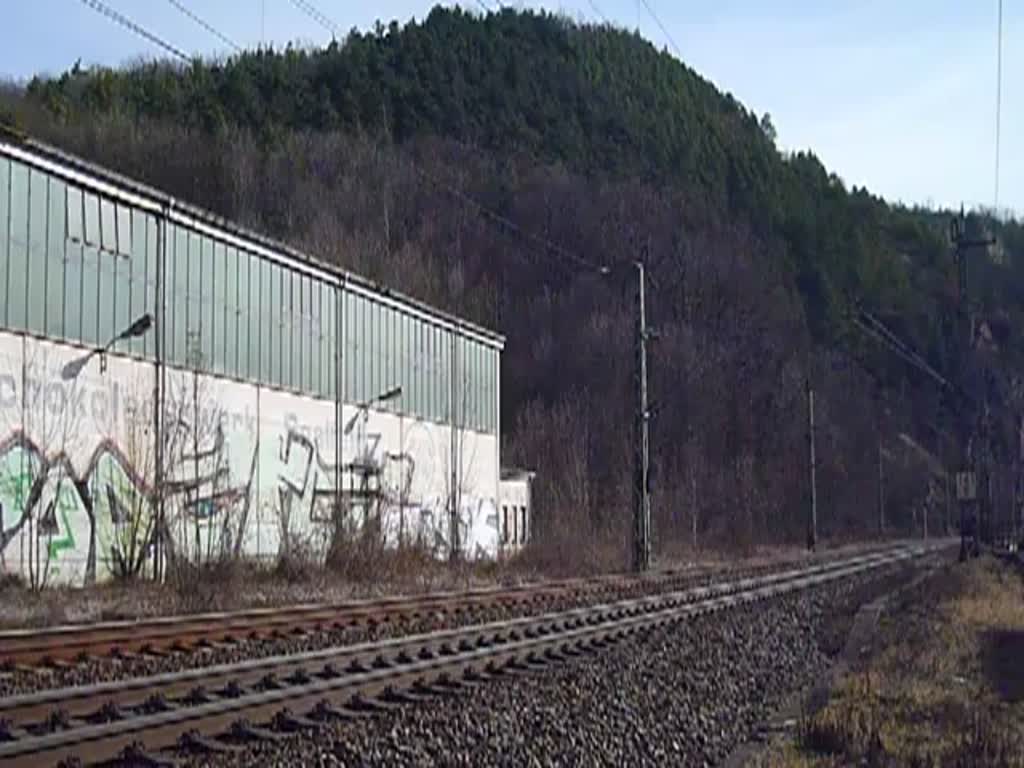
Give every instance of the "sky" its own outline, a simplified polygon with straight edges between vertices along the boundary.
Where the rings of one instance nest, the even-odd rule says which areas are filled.
[[[769,112],[784,150],[811,149],[849,185],[864,186],[894,202],[956,207],[996,204],[996,142],[997,0],[561,0],[554,2],[506,2],[516,8],[547,8],[591,23],[604,20],[640,33],[760,114]],[[331,34],[298,7],[312,6],[342,30],[371,28],[376,21],[423,19],[436,0],[98,0],[184,52],[208,55],[229,52],[226,44],[180,11],[184,6],[239,46],[327,43]],[[90,7],[96,0],[5,0],[5,23],[0,34],[0,75],[22,80],[41,73],[58,74],[80,58],[83,64],[115,65],[163,54],[160,49]],[[1024,215],[1024,44],[1024,4],[1007,2],[1003,10],[1002,103],[998,207]],[[463,7],[479,12],[481,3],[497,8],[498,0],[462,0]]]

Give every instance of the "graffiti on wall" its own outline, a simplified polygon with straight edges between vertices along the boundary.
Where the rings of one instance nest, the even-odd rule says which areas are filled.
[[[172,556],[193,560],[228,555],[275,556],[288,537],[302,537],[322,554],[340,525],[354,535],[372,521],[386,543],[417,542],[445,555],[455,539],[469,555],[492,554],[497,542],[497,506],[492,494],[474,494],[472,461],[459,473],[449,472],[449,439],[438,427],[394,416],[356,414],[353,430],[337,434],[334,404],[185,373],[169,373],[163,396],[159,451],[154,438],[153,366],[118,360],[105,376],[85,375],[71,382],[60,380],[60,367],[74,352],[0,333],[0,569],[21,574],[36,584],[84,584],[142,572],[160,538]],[[452,499],[458,499],[457,535],[452,537]],[[24,354],[32,344],[51,350]],[[162,519],[164,536],[158,536],[158,518]],[[448,486],[458,481],[456,495]]]
[[[115,442],[109,439],[99,440],[82,470],[78,470],[65,451],[48,453],[20,429],[0,440],[0,564],[4,563],[8,546],[29,526],[35,528],[36,545],[30,552],[31,578],[45,580],[48,576],[61,577],[68,568],[76,568],[75,576],[86,582],[95,578],[97,544],[95,523],[97,514],[93,501],[98,496],[106,500],[107,520],[115,530],[133,524],[127,511],[139,507],[133,500],[122,496],[125,484],[137,494],[148,496],[149,490]],[[60,563],[62,553],[75,553],[85,549],[85,559],[72,566]],[[116,536],[107,535],[105,541],[115,546]],[[115,559],[123,553],[114,551],[109,556]]]

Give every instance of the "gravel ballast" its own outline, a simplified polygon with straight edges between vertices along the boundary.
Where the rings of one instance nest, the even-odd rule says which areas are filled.
[[[17,669],[0,675],[0,697],[29,693],[47,689],[114,681],[280,655],[285,655],[460,627],[469,625],[556,612],[607,601],[610,597],[591,594],[573,595],[568,594],[539,603],[521,603],[492,605],[485,608],[455,613],[440,612],[417,618],[403,617],[372,625],[362,624],[273,638],[246,639],[231,643],[180,651],[158,656],[145,654],[122,658],[97,658],[67,666],[49,668]],[[751,574],[751,569],[738,568],[710,574],[694,574],[684,589]],[[652,581],[643,585],[640,594],[651,595],[667,591],[666,585]],[[784,563],[769,569],[762,566],[761,571],[783,569]]]
[[[335,723],[276,742],[247,743],[239,753],[188,757],[192,765],[449,766],[597,766],[716,765],[751,735],[785,697],[812,684],[827,669],[830,625],[847,617],[861,602],[907,578],[907,569],[892,569],[761,604],[732,609],[638,636],[597,654],[526,675],[489,682],[454,696],[401,707],[366,719]]]

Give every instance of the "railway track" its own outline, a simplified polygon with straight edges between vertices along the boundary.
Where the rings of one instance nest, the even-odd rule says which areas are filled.
[[[400,620],[413,620],[433,615],[469,615],[484,608],[541,605],[556,599],[593,599],[603,595],[626,594],[651,588],[651,582],[662,582],[670,586],[677,582],[711,575],[711,571],[677,571],[646,582],[621,576],[611,576],[527,585],[509,588],[486,588],[460,592],[441,592],[418,596],[404,596],[323,604],[309,604],[228,612],[156,617],[137,620],[0,631],[0,665],[8,667],[66,663],[105,656],[168,652],[244,639],[268,638],[348,626],[371,625]]]
[[[162,761],[156,751],[170,747],[223,750],[225,734],[242,739],[277,739],[283,731],[316,727],[319,720],[357,717],[369,711],[425,697],[443,695],[484,680],[525,671],[598,650],[631,635],[698,615],[764,600],[912,560],[940,549],[942,545],[898,547],[828,562],[638,598],[626,599],[563,611],[402,637],[384,641],[248,661],[110,683],[52,690],[0,700],[0,765],[52,765],[71,758],[91,762],[123,758]]]
[[[10,668],[52,664],[61,665],[111,656],[182,651],[199,647],[253,639],[281,637],[302,633],[421,619],[430,616],[461,617],[461,623],[473,622],[478,614],[500,608],[510,611],[537,612],[557,603],[584,603],[610,599],[622,599],[695,586],[729,573],[717,566],[658,572],[639,579],[632,575],[614,575],[525,585],[331,603],[255,609],[233,612],[158,617],[135,620],[36,628],[0,630],[0,667]],[[756,575],[779,569],[771,564],[736,570],[731,574]]]

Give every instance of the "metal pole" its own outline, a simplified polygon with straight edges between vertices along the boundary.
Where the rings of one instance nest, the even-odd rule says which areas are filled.
[[[166,238],[166,224],[169,212],[165,209],[162,216],[156,217],[157,235],[157,256],[156,260],[154,321],[156,325],[155,342],[155,373],[153,403],[154,437],[154,487],[156,510],[156,530],[154,536],[154,579],[159,582],[163,577],[165,553],[164,531],[165,525],[164,488],[163,466],[164,462],[164,440],[162,432],[163,399],[165,395],[164,368],[164,331],[166,314],[164,310]]]
[[[1012,506],[1010,515],[1012,519],[1012,538],[1011,543],[1015,550],[1020,542],[1020,536],[1018,530],[1018,525],[1020,521],[1021,507],[1021,468],[1024,464],[1024,419],[1018,414],[1017,419],[1017,465],[1014,469],[1014,492]]]
[[[810,517],[808,535],[808,549],[815,551],[817,540],[817,502],[816,479],[816,458],[814,412],[814,392],[809,379],[806,383],[808,410],[809,475],[810,485],[810,507],[809,511]]]
[[[929,537],[928,524],[929,507],[930,508],[932,499],[931,486],[931,481],[929,481],[929,487],[928,494],[926,498],[923,510],[923,537],[926,541]]]
[[[946,463],[947,470],[945,478],[945,534],[947,537],[952,529],[952,484],[949,472],[949,462]]]
[[[879,524],[879,532],[880,536],[884,536],[885,528],[885,500],[884,477],[884,465],[882,440],[880,435],[878,442],[878,502]]]
[[[449,556],[451,560],[456,560],[459,555],[459,532],[458,527],[459,513],[458,483],[460,474],[459,457],[458,432],[460,421],[458,410],[459,404],[458,391],[459,353],[459,328],[457,324],[451,331],[451,362],[450,371],[451,385],[450,389],[451,407],[450,440],[450,495],[449,525],[450,549]]]
[[[650,565],[650,503],[648,482],[649,474],[649,416],[647,396],[647,373],[646,346],[648,331],[646,324],[645,289],[645,273],[643,261],[637,261],[636,266],[638,272],[636,341],[637,363],[636,383],[637,387],[637,409],[635,419],[635,431],[636,447],[634,487],[635,512],[634,517],[634,568],[638,573],[647,570]]]
[[[344,415],[343,402],[348,393],[343,391],[344,381],[344,367],[347,361],[343,355],[344,328],[343,323],[344,314],[347,303],[347,277],[342,277],[342,286],[334,291],[334,333],[335,337],[332,351],[334,356],[335,385],[334,389],[335,421],[334,505],[332,512],[332,536],[336,540],[340,538],[343,510],[342,502],[344,461],[343,440]]]
[[[960,381],[964,389],[973,388],[973,380],[970,374],[974,367],[972,350],[974,333],[969,301],[969,287],[968,252],[970,248],[985,247],[995,244],[995,238],[967,238],[965,213],[962,206],[960,214],[951,221],[950,237],[955,249],[958,283],[958,329],[961,355],[960,362]],[[978,480],[979,469],[984,469],[983,449],[975,405],[965,404],[958,420],[961,431],[962,448],[964,452],[964,481],[976,490],[978,483],[971,483],[970,479]],[[975,494],[964,493],[964,499],[959,498],[961,541],[961,560],[966,556],[968,549],[974,550],[980,531],[985,500]],[[967,503],[973,506],[969,511],[966,507]]]

